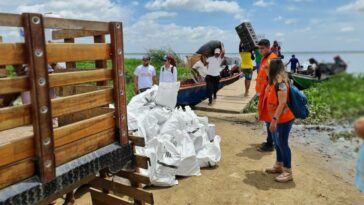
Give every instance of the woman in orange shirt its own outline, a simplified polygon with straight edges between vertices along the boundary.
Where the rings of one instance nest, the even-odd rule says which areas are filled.
[[[265,170],[268,173],[281,174],[275,180],[279,182],[287,182],[292,180],[291,161],[291,151],[288,142],[289,134],[295,118],[287,104],[289,97],[289,81],[286,74],[284,65],[281,59],[272,59],[269,64],[268,71],[268,84],[264,90],[264,94],[260,102],[261,109],[260,110],[260,118],[269,124],[269,133],[273,136],[276,152],[276,162],[273,167]]]

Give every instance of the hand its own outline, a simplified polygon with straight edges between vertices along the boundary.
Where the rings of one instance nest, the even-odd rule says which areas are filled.
[[[275,132],[277,129],[277,120],[276,122],[275,120],[271,122],[269,128],[270,132]]]

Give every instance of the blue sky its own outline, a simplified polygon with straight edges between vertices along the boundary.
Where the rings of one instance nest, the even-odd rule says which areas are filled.
[[[220,40],[225,43],[227,51],[231,53],[236,52],[239,39],[233,28],[243,21],[251,21],[256,33],[272,40],[279,40],[282,44],[282,48],[286,51],[327,51],[350,50],[364,50],[363,36],[364,32],[364,0],[242,0],[238,1],[222,0],[138,0],[131,1],[119,0],[75,0],[71,1],[61,0],[34,0],[30,1],[10,0],[2,0],[0,4],[1,12],[7,12],[18,13],[26,11],[43,13],[52,12],[51,16],[70,18],[76,18],[97,20],[124,21],[124,39],[126,52],[142,52],[150,48],[169,47],[178,52],[184,52],[188,53],[196,51],[200,45],[210,40]],[[1,29],[0,33],[6,41],[19,40],[18,32],[13,29]]]

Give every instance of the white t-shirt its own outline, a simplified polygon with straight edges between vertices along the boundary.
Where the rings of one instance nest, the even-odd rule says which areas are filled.
[[[207,74],[207,68],[203,63],[201,60],[197,61],[192,67],[192,68],[197,70],[202,77],[205,78]]]
[[[162,82],[177,82],[177,68],[171,65],[170,66],[169,68],[165,68],[165,66],[163,65],[160,70],[160,76],[159,81]],[[172,71],[173,68],[173,73]]]
[[[134,75],[138,77],[138,89],[140,89],[149,88],[153,86],[153,77],[156,76],[155,68],[151,65],[146,66],[142,65],[140,65],[135,69],[134,74]]]
[[[221,57],[215,58],[217,57],[213,56],[207,59],[208,64],[209,62],[208,67],[207,74],[211,76],[219,76],[220,74],[221,69],[222,71],[221,64],[223,60]]]

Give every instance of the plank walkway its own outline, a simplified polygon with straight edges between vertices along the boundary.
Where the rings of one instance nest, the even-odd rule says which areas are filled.
[[[245,77],[240,79],[234,83],[223,88],[218,92],[217,96],[217,100],[213,102],[211,106],[208,105],[208,99],[195,106],[194,110],[199,110],[212,112],[229,113],[235,114],[243,112],[242,111],[255,95],[256,76],[256,72],[254,72],[252,81],[251,82],[251,86],[249,92],[249,96],[245,97],[244,96],[245,89],[244,84]]]

